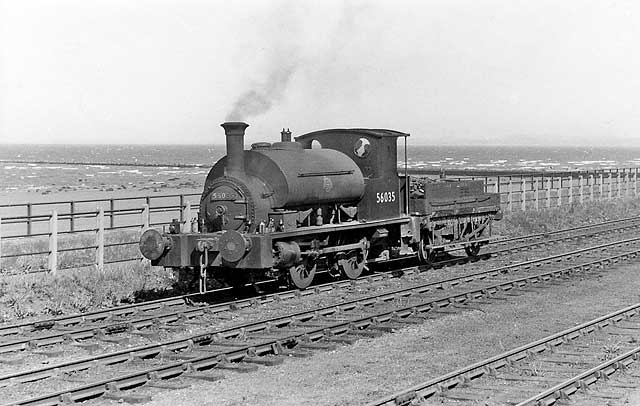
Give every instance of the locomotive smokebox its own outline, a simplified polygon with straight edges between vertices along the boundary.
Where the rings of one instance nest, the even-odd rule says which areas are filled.
[[[225,129],[226,138],[227,160],[226,175],[237,177],[241,177],[244,173],[244,139],[245,131],[249,124],[242,122],[226,122],[220,125]]]

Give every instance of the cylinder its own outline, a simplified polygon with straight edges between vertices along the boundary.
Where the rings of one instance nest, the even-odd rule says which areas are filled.
[[[220,125],[224,128],[226,136],[227,162],[226,175],[240,177],[244,174],[244,137],[245,131],[249,124],[242,122],[226,122]]]

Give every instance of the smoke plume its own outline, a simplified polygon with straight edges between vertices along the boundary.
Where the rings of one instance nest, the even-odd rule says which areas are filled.
[[[242,94],[234,104],[232,110],[226,117],[226,121],[245,121],[249,118],[265,113],[271,108],[273,104],[281,99],[290,80],[297,68],[297,64],[284,65],[280,64],[270,73],[264,83]]]
[[[242,94],[234,103],[230,113],[226,117],[226,121],[244,121],[267,112],[285,96],[287,88],[293,76],[300,70],[300,75],[313,75],[306,85],[313,88],[322,87],[317,92],[327,92],[327,88],[335,90],[331,96],[342,97],[345,89],[341,84],[345,69],[343,57],[354,36],[358,22],[368,5],[359,1],[346,1],[334,12],[337,22],[327,34],[325,30],[323,37],[327,38],[322,42],[312,42],[327,26],[326,22],[317,27],[309,27],[305,22],[305,16],[310,12],[303,2],[287,0],[274,10],[269,19],[268,27],[275,27],[274,31],[266,34],[263,39],[269,48],[269,61],[265,80]],[[346,89],[349,93],[353,93],[359,83],[357,70],[346,66],[346,70],[353,70],[355,78],[348,76],[346,80],[349,84]],[[320,49],[319,53],[312,52]]]

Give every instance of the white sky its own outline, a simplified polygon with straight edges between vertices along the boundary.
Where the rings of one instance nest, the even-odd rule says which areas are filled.
[[[343,126],[384,127],[410,132],[413,144],[604,145],[640,145],[640,1],[541,0],[467,0],[417,1],[207,0],[0,0],[0,143],[224,143],[224,134],[218,125],[226,119],[238,99],[251,89],[268,97],[269,111],[248,118],[247,143],[278,138],[281,127],[290,127],[294,135],[316,129]]]

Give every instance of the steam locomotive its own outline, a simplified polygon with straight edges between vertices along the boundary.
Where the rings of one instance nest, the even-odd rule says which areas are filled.
[[[279,278],[298,288],[308,288],[319,268],[333,275],[354,279],[360,276],[370,263],[411,256],[426,264],[433,261],[437,253],[452,245],[463,246],[469,256],[474,256],[489,239],[492,221],[501,219],[499,194],[485,193],[483,181],[457,181],[421,178],[399,175],[397,165],[397,141],[401,136],[406,141],[409,134],[385,129],[330,129],[312,132],[291,139],[291,132],[283,129],[280,142],[253,144],[250,150],[244,150],[244,135],[248,124],[241,122],[227,122],[220,125],[225,129],[227,154],[214,165],[206,178],[197,223],[186,229],[177,225],[165,233],[151,228],[142,234],[139,245],[141,253],[155,265],[189,272],[198,278],[201,292],[207,291],[207,277],[234,279],[245,277],[250,281],[266,278]]]

